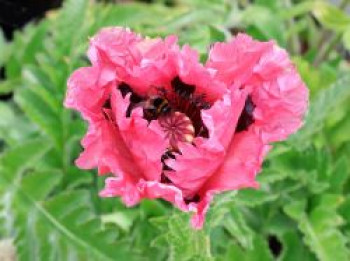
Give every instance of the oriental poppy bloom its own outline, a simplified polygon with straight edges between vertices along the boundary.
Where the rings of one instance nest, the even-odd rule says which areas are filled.
[[[76,70],[69,79],[65,106],[79,111],[89,125],[88,131],[82,142],[84,150],[76,162],[77,166],[84,169],[98,168],[99,175],[111,175],[106,180],[105,187],[99,194],[104,197],[120,196],[127,206],[133,206],[143,198],[161,198],[172,203],[181,210],[194,212],[192,226],[201,229],[211,200],[216,193],[250,187],[259,188],[255,178],[261,167],[263,159],[274,142],[283,140],[301,126],[308,101],[308,91],[285,51],[272,42],[259,42],[244,34],[239,34],[228,43],[215,43],[211,48],[205,65],[200,63],[198,53],[187,45],[180,48],[175,36],[154,39],[144,38],[127,29],[117,27],[104,29],[91,39],[88,57],[93,65]]]

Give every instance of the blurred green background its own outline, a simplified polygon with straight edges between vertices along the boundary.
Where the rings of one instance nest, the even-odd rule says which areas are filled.
[[[0,32],[0,62],[2,77],[0,86],[0,260],[48,261],[55,260],[216,260],[263,261],[267,260],[296,261],[303,260],[350,261],[350,72],[350,16],[346,14],[350,1],[339,1],[335,3],[325,1],[261,0],[249,1],[199,0],[111,1],[65,0],[62,8],[47,12],[42,20],[28,24],[22,31],[16,31],[12,41],[5,40],[4,34]],[[150,37],[177,34],[181,44],[188,43],[199,51],[204,62],[210,43],[228,40],[238,32],[245,32],[260,40],[274,39],[279,45],[288,50],[310,91],[310,107],[304,128],[285,142],[277,144],[264,163],[263,171],[257,176],[262,189],[227,193],[216,198],[209,213],[205,227],[202,231],[193,231],[189,225],[189,214],[181,213],[163,201],[144,201],[137,207],[128,209],[117,199],[102,199],[97,196],[103,184],[103,178],[97,178],[95,171],[80,171],[73,163],[81,149],[79,142],[87,127],[77,113],[64,109],[62,105],[65,94],[67,78],[74,69],[89,64],[85,55],[89,36],[94,35],[101,27],[113,25],[125,26]]]

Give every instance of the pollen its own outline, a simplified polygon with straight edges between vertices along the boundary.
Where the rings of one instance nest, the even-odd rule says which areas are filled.
[[[195,136],[195,129],[190,118],[183,113],[179,112],[173,112],[168,115],[163,116],[158,118],[158,122],[163,129],[165,133],[166,137],[169,141],[169,147],[177,152],[179,142],[183,142],[192,143]]]

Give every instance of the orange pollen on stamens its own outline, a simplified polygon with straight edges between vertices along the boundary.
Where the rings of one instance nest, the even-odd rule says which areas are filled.
[[[184,113],[178,112],[173,112],[167,115],[164,115],[158,118],[158,122],[163,129],[165,133],[166,137],[169,141],[169,147],[175,150],[178,150],[178,142],[185,142],[192,143],[195,135],[195,130],[193,126],[192,122],[189,117],[187,117]]]

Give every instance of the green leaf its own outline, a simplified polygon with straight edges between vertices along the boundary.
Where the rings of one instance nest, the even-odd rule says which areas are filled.
[[[342,39],[344,46],[347,50],[350,50],[350,26],[348,26],[343,35]]]
[[[301,219],[304,213],[306,206],[306,201],[302,200],[303,201],[294,201],[290,203],[285,206],[284,205],[284,210],[288,216],[292,217],[293,219],[297,219],[297,220]]]
[[[35,128],[21,113],[16,110],[12,104],[7,103],[0,103],[0,139],[3,139],[7,145],[17,145],[21,141],[25,140],[35,132]]]
[[[58,53],[63,52],[65,55],[70,54],[71,48],[74,48],[76,40],[80,38],[85,32],[83,29],[84,23],[86,16],[88,4],[88,0],[68,0],[64,2],[63,8],[59,14],[57,21],[57,27],[54,33],[56,34],[57,44],[61,48],[57,49]]]
[[[280,10],[281,17],[287,19],[303,15],[312,10],[312,9],[314,5],[313,1],[301,1],[303,2],[296,3],[289,7],[290,8],[285,8],[284,10]]]
[[[274,39],[282,46],[286,46],[286,40],[283,33],[284,28],[283,23],[279,16],[273,13],[273,11],[263,6],[252,5],[243,11],[242,16],[242,23],[248,26],[253,26],[254,28],[247,27],[249,33],[250,30],[253,36],[261,40],[269,40]]]
[[[247,249],[252,249],[253,247],[253,239],[254,235],[253,232],[247,224],[243,215],[240,209],[233,207],[230,212],[228,216],[226,214],[225,221],[223,224],[224,227],[230,234],[239,244],[242,248]]]
[[[314,252],[320,261],[343,260],[349,260],[350,256],[349,251],[346,246],[347,242],[346,236],[342,234],[338,227],[343,223],[341,217],[336,210],[340,203],[339,197],[331,197],[324,195],[314,209],[308,214],[302,211],[299,206],[292,208],[290,207],[285,210],[290,216],[298,222],[298,226],[304,237],[304,241],[313,253]]]
[[[6,75],[8,79],[18,79],[21,75],[21,69],[24,64],[30,64],[35,63],[36,55],[40,52],[44,50],[44,40],[47,36],[47,24],[45,20],[37,26],[30,24],[26,27],[23,34],[15,34],[14,41],[12,45],[14,52],[12,52],[6,65]]]
[[[344,12],[335,6],[322,1],[315,1],[312,11],[316,18],[326,27],[333,30],[340,31],[344,31],[350,24],[350,17]]]
[[[320,91],[316,98],[311,102],[308,114],[305,120],[305,124],[301,130],[290,138],[288,143],[298,148],[304,148],[309,145],[312,140],[312,136],[319,131],[322,127],[326,119],[331,113],[335,107],[341,105],[346,99],[350,97],[350,88],[347,87],[350,85],[350,75],[345,75],[338,80],[328,88]]]
[[[224,42],[229,36],[229,32],[227,32],[223,29],[213,26],[209,26],[210,34],[210,41],[213,42]]]
[[[338,159],[338,160],[334,166],[329,180],[330,184],[330,191],[336,193],[341,193],[343,192],[343,188],[347,180],[349,179],[350,175],[350,171],[348,165],[348,161],[345,155]]]
[[[46,201],[43,201],[60,179],[54,175],[46,173],[32,173],[24,178],[19,186],[12,183],[5,184],[9,187],[13,186],[17,188],[17,192],[15,195],[13,212],[15,217],[16,244],[19,260],[115,260],[117,257],[125,260],[134,260],[132,253],[127,251],[123,245],[117,241],[117,236],[115,228],[108,229],[104,227],[91,208],[91,200],[87,193],[83,191],[70,192],[61,194]],[[40,184],[50,186],[38,189],[38,180],[42,180]],[[43,178],[46,183],[42,183]]]
[[[0,81],[0,94],[8,94],[14,91],[15,89],[19,87],[21,83],[20,79],[14,79],[10,80]]]
[[[36,27],[34,33],[31,37],[29,41],[26,45],[24,50],[22,51],[22,55],[20,59],[21,63],[25,64],[28,63],[33,63],[35,60],[35,55],[44,48],[44,38],[46,37],[47,31],[47,25],[49,25],[45,22],[42,22]]]
[[[46,141],[48,140],[41,138],[33,139],[22,143],[13,148],[9,149],[2,154],[0,158],[0,167],[4,170],[3,175],[10,179],[14,179],[25,170],[30,167],[33,167],[42,156],[47,152],[51,145]]]
[[[283,250],[280,261],[293,261],[297,260],[310,261],[316,261],[316,259],[312,253],[303,245],[301,236],[297,233],[294,231],[290,231],[284,234],[283,235],[282,240],[283,246]]]
[[[8,149],[1,155],[0,162],[0,230],[4,235],[9,237],[13,235],[13,211],[12,206],[14,197],[17,192],[17,187],[8,185],[17,183],[21,178],[22,174],[27,170],[34,167],[38,161],[47,151],[49,147],[47,140],[41,139],[34,139],[29,141],[23,142],[15,147]]]
[[[60,183],[63,175],[62,173],[56,170],[46,170],[46,171],[31,173],[23,177],[22,182],[22,188],[25,193],[30,194],[33,200],[41,200],[47,197],[54,188],[55,187]]]
[[[235,199],[235,202],[242,205],[254,207],[268,202],[276,200],[278,197],[278,195],[272,193],[267,191],[250,189],[245,189],[239,191]]]
[[[135,218],[135,217],[131,215],[124,212],[115,212],[113,213],[101,215],[101,219],[104,224],[112,223],[115,224],[122,229],[127,232],[131,230],[130,229],[132,225]]]
[[[155,226],[163,232],[154,240],[152,244],[156,246],[163,246],[166,237],[169,249],[169,255],[168,260],[174,260],[172,261],[183,260],[202,260],[209,261],[213,260],[210,251],[209,237],[206,235],[204,230],[194,230],[190,225],[187,213],[180,213],[179,214],[177,210],[172,216],[168,217],[155,218],[151,219],[153,225]]]
[[[0,27],[0,66],[2,66],[7,60],[10,55],[11,51],[11,46],[6,40],[2,29]]]
[[[63,140],[62,134],[63,136],[62,130],[60,116],[54,111],[50,107],[48,103],[31,88],[26,88],[18,91],[15,96],[15,100],[30,119],[38,125],[42,131],[48,135],[52,139],[56,146],[60,146]]]
[[[254,239],[253,244],[253,248],[250,250],[245,250],[247,251],[242,250],[239,246],[235,245],[231,245],[228,247],[228,251],[224,260],[227,261],[235,260],[244,261],[270,261],[274,260],[271,253],[270,254],[269,248],[266,241],[261,237],[257,235]]]

